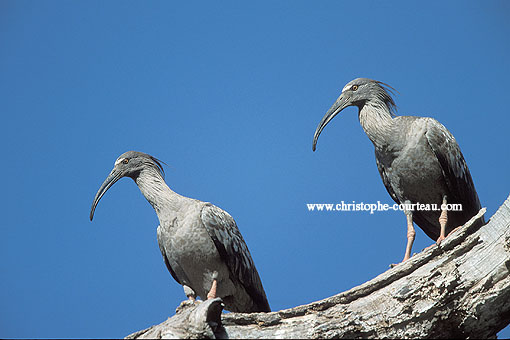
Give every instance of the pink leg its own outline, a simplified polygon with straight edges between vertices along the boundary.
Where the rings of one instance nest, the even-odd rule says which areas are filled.
[[[408,260],[411,256],[412,246],[414,242],[416,232],[415,232],[412,219],[412,212],[410,211],[405,211],[407,222],[407,243],[404,257],[402,263]],[[390,267],[393,268],[399,264],[390,264]]]
[[[443,208],[439,218],[440,227],[441,227],[440,231],[440,235],[436,243],[438,245],[446,238],[446,234],[447,214],[447,210]],[[443,199],[443,205],[446,205],[447,203],[446,196],[444,196]]]
[[[217,288],[217,280],[215,279],[213,279],[212,285],[210,290],[208,294],[207,295],[207,299],[211,299],[216,298]]]
[[[407,261],[411,256],[412,246],[414,242],[416,232],[415,232],[412,219],[412,212],[406,212],[407,226],[407,244],[405,253],[404,258],[402,262]]]

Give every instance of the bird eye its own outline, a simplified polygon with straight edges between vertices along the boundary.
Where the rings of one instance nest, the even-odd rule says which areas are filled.
[[[128,164],[129,160],[126,158],[125,157],[122,161],[123,164]]]
[[[351,87],[352,91],[356,91],[358,89],[358,85],[354,85]]]

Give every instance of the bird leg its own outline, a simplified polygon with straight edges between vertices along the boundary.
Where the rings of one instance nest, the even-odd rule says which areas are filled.
[[[190,287],[186,285],[183,285],[183,287],[185,294],[188,298],[190,301],[194,302],[196,298],[196,294],[194,290]]]
[[[207,299],[211,299],[216,298],[217,288],[217,279],[215,278],[214,277],[211,288],[208,294],[207,295]]]
[[[401,263],[407,261],[411,256],[412,245],[413,245],[416,233],[413,224],[412,215],[412,211],[410,210],[404,209],[404,213],[406,214],[407,226],[407,242],[405,254],[403,259]],[[397,264],[390,264],[390,268],[394,268]],[[403,204],[409,204],[410,206],[410,201],[407,201]]]
[[[407,222],[407,244],[405,253],[404,258],[402,262],[403,262],[407,260],[411,257],[412,244],[413,245],[416,233],[414,229],[412,217],[412,211],[407,210],[405,211]]]
[[[446,209],[447,199],[444,195],[441,209],[442,211],[439,218],[440,227],[441,227],[440,231],[440,235],[436,243],[438,246],[446,237],[446,233],[447,215],[447,211]]]
[[[195,305],[196,301],[196,294],[192,288],[186,285],[183,285],[183,287],[186,297],[187,295],[188,300],[182,301],[177,310],[185,308],[191,306]]]

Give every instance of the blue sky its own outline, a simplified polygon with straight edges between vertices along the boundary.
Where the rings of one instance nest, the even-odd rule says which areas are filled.
[[[120,337],[165,320],[186,296],[165,268],[156,240],[157,216],[130,179],[122,179],[100,200],[93,223],[88,218],[93,196],[121,153],[130,150],[144,151],[166,162],[166,182],[179,194],[214,203],[234,216],[253,256],[273,311],[319,300],[354,287],[387,270],[389,264],[402,260],[406,238],[405,216],[400,212],[307,212],[306,203],[334,203],[344,201],[393,203],[377,173],[372,145],[358,123],[356,108],[348,108],[333,120],[322,133],[316,153],[311,150],[314,128],[348,81],[360,76],[384,81],[398,90],[396,101],[401,115],[434,116],[455,135],[469,166],[481,201],[491,216],[509,194],[510,155],[508,150],[510,74],[510,2],[501,1],[432,2],[421,8],[419,2],[298,1],[288,2],[224,2],[34,1],[5,1],[0,1],[0,93],[3,193],[0,197],[3,221],[0,231],[0,337]],[[416,252],[434,243],[417,227]],[[499,336],[510,337],[507,328]]]

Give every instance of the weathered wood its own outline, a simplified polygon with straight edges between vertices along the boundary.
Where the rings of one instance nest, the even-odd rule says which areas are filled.
[[[438,246],[429,247],[409,260],[350,290],[320,301],[276,312],[245,314],[237,313],[221,314],[221,301],[217,299],[191,305],[180,305],[175,316],[162,323],[131,335],[127,338],[166,338],[170,337],[189,338],[199,337],[238,338],[492,338],[510,322],[510,196],[485,226],[476,230],[472,223],[484,214],[484,208],[460,229],[451,235]]]

